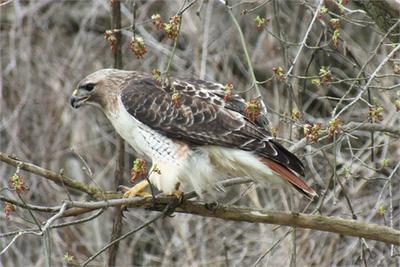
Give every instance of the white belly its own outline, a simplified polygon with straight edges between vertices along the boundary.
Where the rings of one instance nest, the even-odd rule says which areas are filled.
[[[161,175],[154,173],[150,176],[151,182],[160,190],[167,192],[172,192],[174,189],[177,182],[179,182],[179,174],[181,171],[184,162],[190,152],[187,146],[175,143],[173,140],[161,134],[142,123],[129,114],[119,98],[118,103],[120,108],[117,108],[115,113],[108,113],[106,115],[116,130],[121,136],[137,153],[139,157],[151,160],[153,165],[156,164],[160,171]]]

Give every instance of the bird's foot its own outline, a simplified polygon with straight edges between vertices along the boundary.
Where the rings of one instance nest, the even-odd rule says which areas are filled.
[[[175,190],[169,195],[174,196],[177,198],[178,202],[178,204],[181,204],[183,202],[184,198],[184,192],[179,189],[180,187],[180,182],[178,182],[175,186]]]
[[[170,203],[168,205],[167,212],[166,210],[165,216],[173,217],[173,215],[172,215],[177,207],[178,207],[183,203],[184,199],[184,192],[179,190],[180,185],[179,181],[175,186],[175,190],[172,192],[164,195],[169,196],[174,196],[175,198],[176,199],[172,199]]]
[[[130,188],[125,186],[119,186],[119,189],[122,191],[123,195],[124,198],[137,197],[141,197],[145,198],[153,196],[149,193],[144,191],[149,185],[147,180],[145,180],[140,182],[134,186]]]
[[[207,209],[214,213],[217,209],[219,205],[219,203],[215,201],[214,202],[206,203],[205,206]]]

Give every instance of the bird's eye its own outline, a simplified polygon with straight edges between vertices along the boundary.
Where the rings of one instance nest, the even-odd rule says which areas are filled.
[[[93,90],[95,86],[95,84],[93,83],[89,83],[82,85],[78,88],[81,89],[85,90],[89,92]]]

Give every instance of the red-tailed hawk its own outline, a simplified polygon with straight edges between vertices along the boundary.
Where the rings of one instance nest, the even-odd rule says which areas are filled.
[[[73,107],[78,108],[84,104],[91,104],[101,109],[121,136],[142,157],[149,159],[158,167],[159,171],[150,173],[149,181],[164,193],[173,193],[178,182],[183,191],[194,190],[200,194],[215,188],[217,182],[230,177],[248,177],[259,182],[271,182],[281,184],[290,184],[310,198],[318,194],[299,177],[304,175],[304,167],[300,160],[273,139],[267,129],[267,120],[265,115],[261,114],[250,120],[246,115],[246,102],[236,94],[230,95],[229,99],[225,98],[224,85],[202,80],[170,78],[167,85],[162,85],[150,75],[141,72],[110,69],[101,69],[80,81],[70,100]],[[140,195],[147,182],[142,182],[130,191],[130,195]]]

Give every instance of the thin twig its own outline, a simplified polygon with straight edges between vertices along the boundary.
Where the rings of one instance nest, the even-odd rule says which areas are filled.
[[[294,229],[290,229],[267,250],[256,260],[252,266],[253,267],[255,267],[260,264],[263,259],[274,249],[290,234],[293,230]]]
[[[29,231],[31,230],[23,231],[19,232],[11,241],[0,253],[0,255],[1,255],[7,251],[8,249],[20,236],[28,234],[33,234],[39,236],[43,236],[43,235],[49,228],[53,222],[57,219],[61,217],[67,208],[69,204],[68,202],[65,202],[62,206],[59,212],[53,216],[48,220],[47,221],[45,225],[43,226],[42,231]]]
[[[204,27],[202,45],[202,50],[200,68],[200,79],[204,79],[206,74],[206,67],[208,52],[209,31],[210,29],[211,15],[212,11],[213,3],[208,1],[204,4],[206,5],[206,10],[204,23]]]
[[[289,69],[285,75],[284,77],[287,78],[291,73],[297,61],[306,42],[308,38],[310,32],[315,21],[318,16],[320,10],[324,1],[322,0],[320,0],[318,4],[317,8],[312,19],[304,36],[299,49]]]
[[[185,8],[185,4],[187,0],[184,0],[182,5],[176,15],[180,17],[180,21],[179,23],[177,35],[174,41],[174,42],[171,54],[168,60],[167,64],[163,73],[164,74],[166,78],[168,78],[171,65],[173,59],[175,54],[177,45],[181,30],[182,20],[182,16],[184,12],[196,2],[196,0],[191,1]]]
[[[244,52],[248,67],[248,70],[252,80],[252,87],[254,86],[255,90],[257,94],[257,98],[261,98],[261,92],[259,86],[259,84],[255,75],[254,69],[247,48],[244,35],[242,30],[235,16],[232,11],[231,7],[227,6],[227,10],[231,18],[234,23],[237,30],[238,31],[242,46]],[[260,102],[263,113],[268,117],[268,112],[266,108],[265,103],[260,99]],[[269,124],[269,120],[268,118],[268,122]]]
[[[360,100],[363,94],[369,87],[369,86],[371,83],[375,78],[377,74],[381,69],[387,62],[400,48],[400,44],[398,44],[382,61],[371,75],[367,82],[360,91],[358,95],[348,104],[335,115],[334,118],[338,118],[341,114],[349,108],[359,100]]]
[[[50,226],[50,229],[57,228],[67,227],[68,226],[80,224],[90,221],[91,221],[102,214],[103,213],[105,209],[101,209],[92,215],[85,218],[80,219],[69,222],[62,223]],[[21,231],[22,230],[17,230],[19,231],[14,231],[6,233],[0,234],[0,238],[3,238],[16,235],[20,233]],[[36,228],[32,228],[30,229],[26,229],[22,231],[34,231],[39,230]]]
[[[182,16],[182,14],[194,4],[197,0],[192,0],[187,6],[182,8],[177,14],[178,16]],[[184,0],[184,4],[186,1],[187,0]]]
[[[130,231],[114,240],[105,246],[90,257],[83,263],[82,262],[82,267],[86,266],[98,256],[106,250],[111,246],[126,238],[144,228],[153,223],[164,216],[166,211],[168,210],[169,206],[167,205],[163,211],[163,212],[159,214],[152,219],[138,227]]]
[[[335,115],[337,110],[340,106],[340,105],[344,100],[350,92],[355,85],[357,80],[360,79],[366,67],[377,54],[378,50],[383,44],[386,39],[393,30],[399,25],[400,21],[399,19],[385,34],[381,39],[369,58],[367,60],[361,68],[356,77],[354,81],[346,92],[341,98],[335,107],[332,112],[332,117]]]
[[[28,206],[27,208],[27,205],[25,201],[22,197],[21,194],[17,193],[17,194],[19,198],[23,204],[25,206],[26,206],[28,211],[30,215],[33,219],[33,220],[38,227],[40,231],[41,230],[42,231],[40,224],[36,217],[33,213],[31,209],[30,210]]]
[[[364,131],[369,131],[367,132],[373,131],[384,132],[393,134],[397,136],[400,136],[400,128],[376,123],[366,123],[354,122],[350,122],[342,127],[344,131],[348,132],[357,131],[355,130]],[[306,138],[302,138],[302,139],[298,141],[289,148],[289,151],[294,152],[295,152],[308,145]],[[321,135],[319,140],[322,140],[322,138],[326,137],[327,131],[321,131]]]

